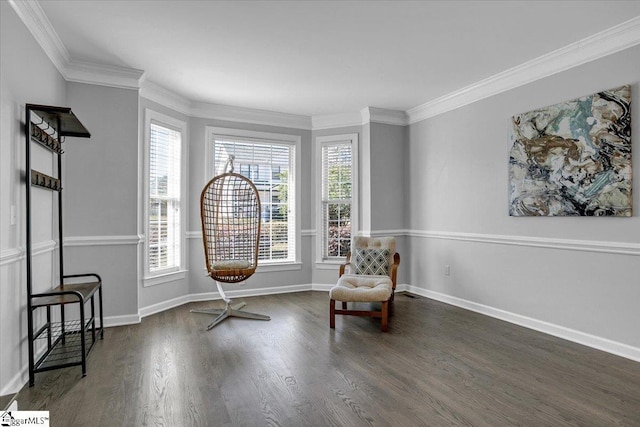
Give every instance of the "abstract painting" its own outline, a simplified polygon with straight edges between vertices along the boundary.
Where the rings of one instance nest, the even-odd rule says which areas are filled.
[[[632,215],[632,200],[631,119],[630,110],[631,90],[629,84],[617,88],[513,116],[509,142],[509,215],[514,216],[617,216],[628,217]]]

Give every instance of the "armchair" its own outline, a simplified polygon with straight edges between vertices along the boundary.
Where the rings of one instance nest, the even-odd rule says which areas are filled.
[[[369,316],[381,319],[381,328],[384,333],[388,330],[388,321],[390,310],[390,305],[393,301],[397,282],[397,269],[400,262],[400,255],[395,251],[396,242],[394,237],[372,238],[359,236],[352,239],[351,251],[347,255],[346,262],[340,266],[338,283],[330,290],[330,327],[335,329],[335,315]],[[358,303],[380,303],[380,309],[362,310],[355,307],[348,309],[348,303],[354,306]],[[336,308],[336,301],[341,301],[341,309]]]

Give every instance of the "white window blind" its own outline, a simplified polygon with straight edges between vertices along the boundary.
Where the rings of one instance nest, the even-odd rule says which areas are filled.
[[[352,144],[348,142],[341,142],[323,143],[322,148],[322,225],[323,237],[322,241],[323,258],[328,259],[346,256],[350,249],[352,225],[353,161]]]
[[[230,155],[234,155],[234,171],[250,179],[258,189],[261,203],[261,228],[259,248],[259,260],[269,262],[294,262],[296,254],[295,221],[295,187],[294,170],[295,148],[292,144],[245,140],[232,138],[219,138],[214,136],[213,142],[214,146],[213,161],[216,175],[223,172]]]
[[[149,131],[149,173],[147,233],[148,239],[148,267],[150,272],[157,272],[163,270],[171,270],[180,268],[181,256],[181,214],[180,210],[181,192],[181,152],[182,136],[180,132],[152,122]]]

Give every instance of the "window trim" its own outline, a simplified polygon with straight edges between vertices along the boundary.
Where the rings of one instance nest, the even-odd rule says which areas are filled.
[[[322,200],[323,170],[322,147],[326,145],[332,145],[341,142],[347,142],[351,144],[352,152],[352,182],[351,223],[352,227],[351,232],[351,237],[357,236],[359,229],[359,146],[358,133],[352,133],[348,134],[343,134],[323,136],[317,136],[315,146],[316,162],[316,195],[315,199],[316,213],[316,228],[317,232],[316,243],[316,262],[317,268],[335,268],[335,266],[343,263],[344,259],[339,257],[333,258],[324,258],[323,248],[324,248],[323,218],[322,211],[323,207]]]
[[[143,250],[143,287],[153,286],[186,278],[187,264],[187,244],[186,233],[188,213],[187,211],[188,201],[187,170],[188,158],[188,128],[186,122],[150,109],[145,107],[144,136],[144,155],[143,196],[142,221],[144,233]],[[149,214],[150,154],[151,123],[176,131],[181,134],[180,161],[180,234],[179,241],[180,247],[179,266],[154,271],[150,271],[149,262],[148,218]]]
[[[290,270],[292,265],[297,265],[301,264],[301,174],[301,135],[286,134],[230,128],[207,126],[206,130],[204,168],[204,174],[201,186],[202,189],[217,172],[209,161],[214,155],[214,138],[240,139],[248,141],[290,145],[294,150],[293,161],[294,181],[295,190],[293,194],[295,211],[294,239],[295,252],[293,260],[284,261],[280,260],[270,261],[259,261],[257,271],[285,271]]]

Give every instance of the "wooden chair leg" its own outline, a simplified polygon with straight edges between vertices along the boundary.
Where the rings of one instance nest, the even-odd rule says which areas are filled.
[[[331,299],[330,300],[330,328],[335,328],[335,300]]]
[[[383,301],[381,305],[381,326],[382,332],[387,332],[388,328],[388,309],[389,301]]]
[[[347,302],[343,301],[342,304],[342,309],[345,310],[347,309]]]

